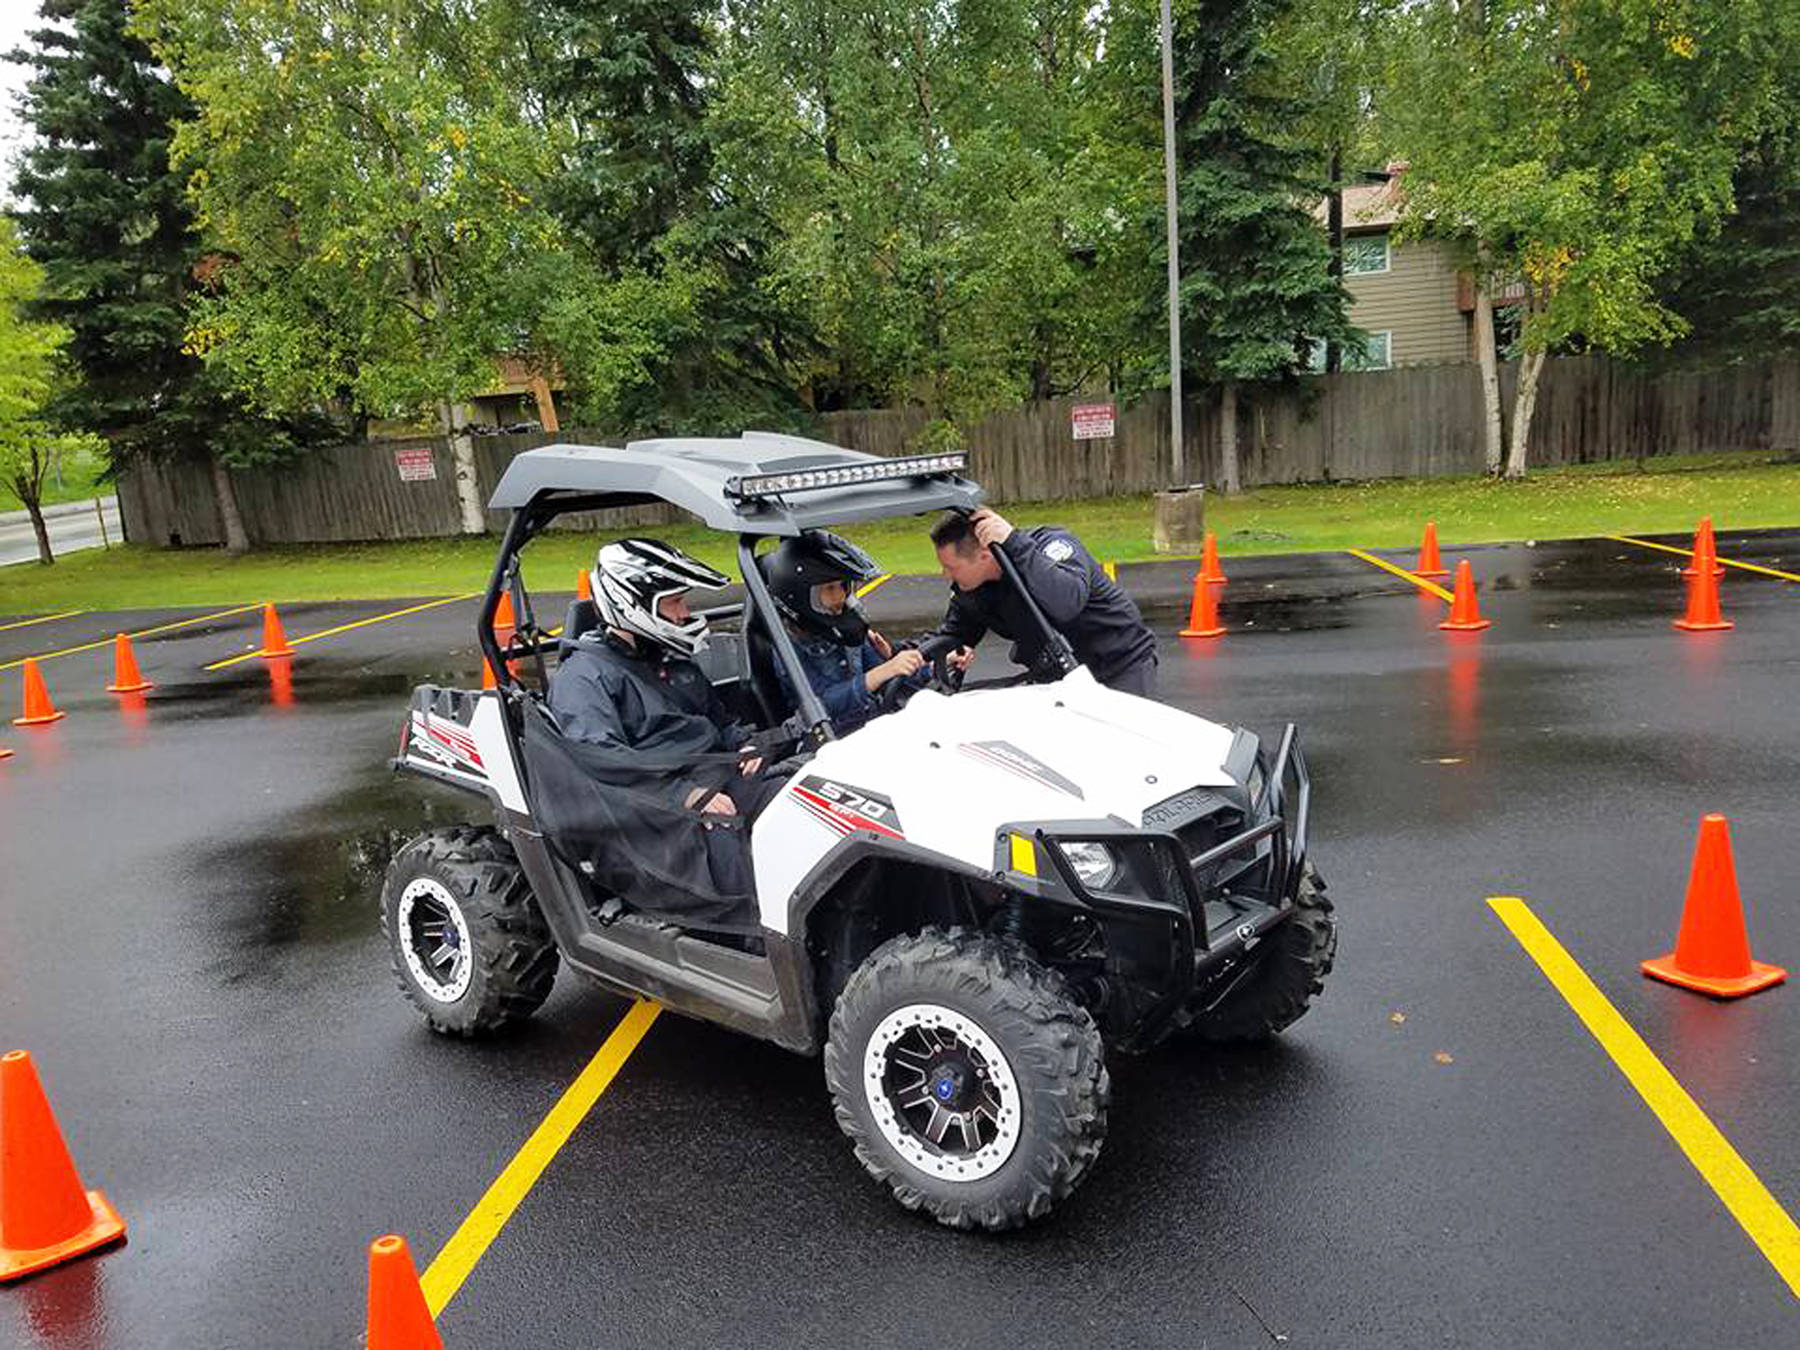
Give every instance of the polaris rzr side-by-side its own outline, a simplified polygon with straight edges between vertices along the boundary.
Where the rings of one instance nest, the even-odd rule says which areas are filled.
[[[820,1054],[838,1120],[865,1168],[903,1203],[958,1228],[1008,1229],[1044,1215],[1083,1181],[1101,1151],[1109,1100],[1106,1053],[1140,1051],[1172,1037],[1234,1041],[1275,1034],[1304,1013],[1331,967],[1337,941],[1332,908],[1307,854],[1309,775],[1291,725],[1275,743],[1098,684],[1037,613],[1056,678],[965,687],[943,652],[930,652],[929,678],[884,688],[885,714],[836,737],[758,565],[758,547],[828,527],[981,505],[960,454],[881,458],[795,437],[748,433],[739,438],[651,440],[619,448],[555,445],[517,455],[490,503],[512,513],[476,627],[496,689],[417,688],[394,765],[487,799],[494,823],[433,830],[395,856],[383,892],[384,924],[401,987],[437,1031],[473,1036],[530,1014],[544,1001],[563,962],[612,989],[811,1055]],[[576,600],[556,630],[539,626],[521,577],[520,551],[559,516],[665,502],[736,538],[744,601],[708,611],[712,636],[696,659],[739,720],[784,742],[791,774],[748,833],[751,925],[697,923],[671,898],[706,884],[688,854],[707,845],[698,811],[650,807],[560,729],[543,696],[556,662],[601,622],[592,601]],[[514,631],[494,627],[503,594],[511,597]],[[1003,584],[1021,584],[998,548]]]

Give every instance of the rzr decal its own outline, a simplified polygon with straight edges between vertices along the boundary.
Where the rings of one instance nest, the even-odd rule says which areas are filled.
[[[793,791],[795,801],[813,817],[842,837],[861,829],[898,840],[905,838],[893,803],[885,797],[816,776],[801,779]]]
[[[484,771],[483,761],[474,741],[462,727],[429,714],[414,712],[413,717],[414,734],[408,748],[451,767]]]
[[[1084,799],[1084,794],[1080,787],[1020,749],[1003,740],[959,744],[958,750],[977,761],[1062,792],[1078,799]]]

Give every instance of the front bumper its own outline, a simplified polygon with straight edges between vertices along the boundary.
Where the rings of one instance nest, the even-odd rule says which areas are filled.
[[[1121,1039],[1128,1049],[1156,1042],[1172,1026],[1204,1012],[1225,996],[1260,961],[1263,938],[1290,916],[1306,868],[1311,782],[1292,724],[1286,726],[1273,755],[1259,745],[1254,758],[1262,779],[1254,794],[1235,802],[1210,792],[1193,793],[1195,808],[1189,816],[1158,814],[1159,829],[1134,828],[1111,821],[1069,821],[1024,825],[1001,832],[1032,839],[1036,858],[1048,861],[1052,873],[1023,888],[1088,912],[1105,925],[1166,926],[1172,947],[1161,988]],[[1066,856],[1062,845],[1100,843],[1119,854],[1123,884],[1100,890],[1084,882]],[[1223,817],[1235,826],[1223,838],[1207,828]]]

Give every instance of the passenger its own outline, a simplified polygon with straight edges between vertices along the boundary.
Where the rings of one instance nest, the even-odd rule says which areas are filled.
[[[778,793],[786,778],[767,774],[753,743],[754,732],[731,718],[702,669],[690,658],[706,644],[707,622],[688,608],[689,589],[726,586],[726,576],[658,540],[634,538],[602,545],[592,575],[593,602],[605,626],[571,643],[548,684],[548,703],[565,737],[672,763],[731,751],[740,755],[737,773],[675,778],[672,786],[683,806],[710,814],[754,818]]]
[[[892,680],[913,676],[925,665],[920,653],[911,649],[896,651],[886,638],[867,626],[854,590],[877,576],[876,564],[858,547],[827,531],[812,531],[785,541],[761,561],[771,594],[793,638],[803,671],[839,735],[853,731],[877,713],[877,693]],[[796,701],[796,690],[783,663],[776,661],[776,671],[788,700]]]
[[[1096,680],[1118,690],[1147,697],[1153,695],[1157,660],[1155,640],[1130,597],[1106,574],[1074,534],[1055,525],[1017,529],[991,509],[982,508],[969,515],[947,514],[930,533],[943,571],[954,585],[944,622],[928,638],[949,637],[960,643],[949,662],[965,671],[973,657],[973,648],[990,630],[1013,642],[1012,660],[1027,667],[1036,679],[1054,679],[1046,646],[1021,597],[1004,579],[992,551],[1003,550],[1050,625],[1062,633]]]

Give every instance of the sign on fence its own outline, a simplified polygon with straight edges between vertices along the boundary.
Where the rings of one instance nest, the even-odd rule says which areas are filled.
[[[433,452],[430,447],[394,450],[394,457],[400,480],[404,482],[423,481],[434,481],[437,477]]]
[[[1070,412],[1072,436],[1075,440],[1111,438],[1115,435],[1115,404],[1109,403],[1074,405]]]

